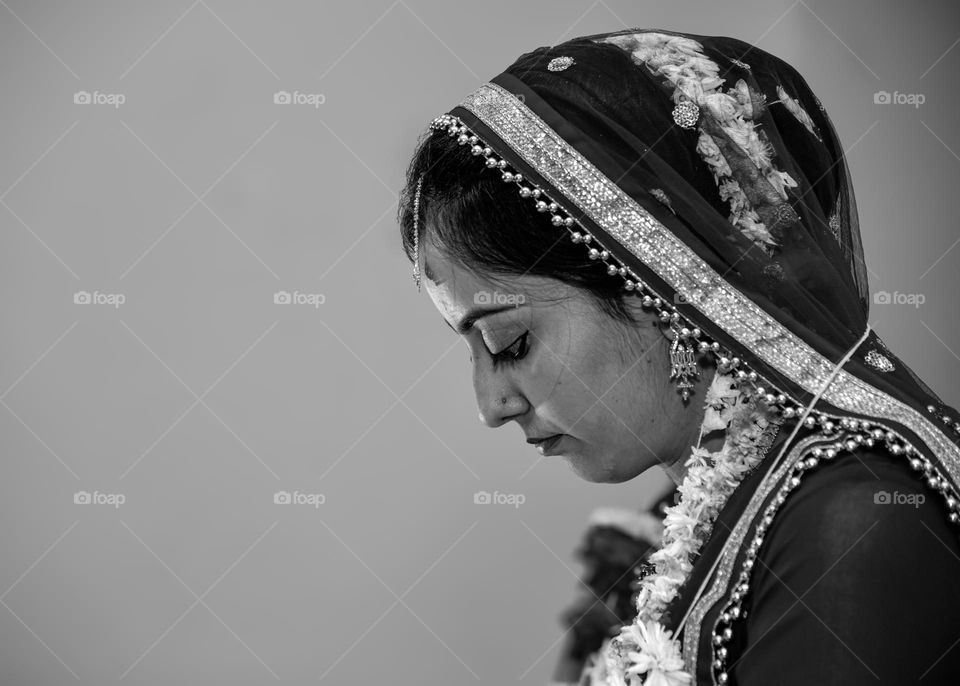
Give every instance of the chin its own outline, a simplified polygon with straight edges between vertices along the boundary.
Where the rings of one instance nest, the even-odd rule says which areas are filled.
[[[617,461],[607,462],[594,457],[572,454],[567,454],[564,458],[574,473],[583,480],[594,483],[606,483],[613,484],[627,482],[640,474],[647,469],[638,469],[633,465]]]

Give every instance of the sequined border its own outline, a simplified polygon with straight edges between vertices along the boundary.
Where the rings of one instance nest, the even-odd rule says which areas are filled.
[[[563,139],[518,98],[496,83],[483,84],[459,104],[478,118],[577,207],[707,317],[762,360],[811,394],[817,394],[832,372],[833,364],[723,279],[691,249]],[[920,413],[842,369],[821,396],[825,401],[846,411],[885,418],[911,428],[933,451],[955,484],[960,484],[960,448]]]
[[[710,590],[696,600],[683,631],[683,651],[686,664],[694,675],[696,675],[703,620],[712,607],[727,593],[732,570],[740,549],[749,530],[757,514],[771,493],[794,467],[797,461],[803,457],[808,449],[816,443],[831,442],[831,439],[820,435],[813,435],[806,438],[795,444],[785,459],[771,474],[767,475],[754,492],[746,508],[731,532],[720,554],[720,562],[712,580],[708,580]]]

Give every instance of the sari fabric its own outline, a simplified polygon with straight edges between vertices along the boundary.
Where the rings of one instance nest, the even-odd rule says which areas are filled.
[[[719,366],[737,371],[789,419],[761,467],[740,484],[721,512],[687,582],[667,612],[665,625],[683,638],[683,661],[698,683],[916,683],[960,683],[960,601],[958,532],[960,467],[960,418],[868,326],[870,298],[853,187],[841,140],[824,108],[800,74],[782,59],[739,40],[648,28],[578,38],[528,52],[433,123],[437,134],[459,136],[495,172],[536,192],[528,199],[554,215],[558,238],[568,233],[603,268],[700,336],[700,349],[714,355]]]

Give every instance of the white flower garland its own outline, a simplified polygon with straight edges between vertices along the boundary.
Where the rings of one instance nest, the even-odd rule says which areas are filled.
[[[675,87],[673,98],[676,104],[686,99],[710,111],[726,134],[742,149],[784,200],[788,198],[785,188],[799,185],[788,173],[777,170],[771,161],[773,150],[769,142],[761,139],[752,120],[755,114],[750,89],[743,79],[737,80],[735,87],[724,93],[719,89],[725,80],[719,77],[719,66],[704,54],[702,45],[693,39],[653,32],[609,36],[601,41],[616,45],[629,52],[635,63],[667,78]],[[752,209],[744,192],[732,175],[732,171],[713,138],[701,128],[696,150],[709,167],[719,188],[720,198],[730,203],[731,211],[728,220],[759,247],[768,251],[776,242],[756,211]],[[812,128],[798,111],[803,109],[778,88],[778,95],[784,103],[807,127]]]
[[[585,666],[579,684],[583,686],[682,686],[692,683],[692,675],[685,671],[680,643],[658,620],[688,577],[700,549],[709,536],[715,519],[739,483],[764,458],[758,440],[783,420],[762,402],[751,402],[734,386],[733,376],[717,372],[706,394],[704,418],[699,438],[716,430],[726,430],[725,442],[719,451],[713,453],[696,446],[686,462],[688,470],[678,489],[680,496],[678,503],[665,511],[662,546],[648,558],[655,566],[653,572],[642,579],[637,601],[638,614],[632,623],[623,627],[618,636],[607,639]]]

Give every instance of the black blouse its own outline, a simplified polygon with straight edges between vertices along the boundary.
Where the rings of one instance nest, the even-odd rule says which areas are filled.
[[[805,474],[799,487],[788,496],[766,534],[753,569],[750,590],[744,600],[745,615],[735,623],[726,663],[730,684],[741,686],[785,686],[887,684],[960,685],[960,528],[948,522],[943,496],[929,489],[903,457],[893,457],[881,449],[844,453]]]

